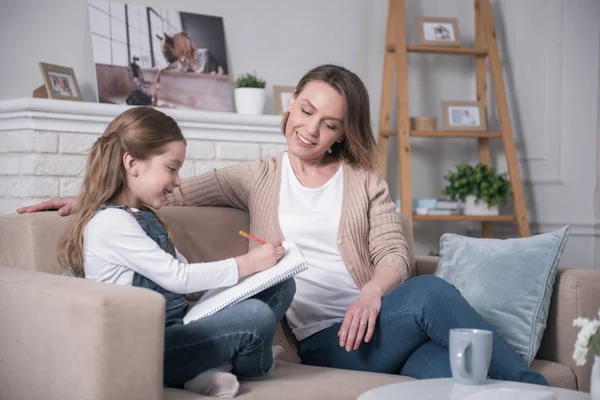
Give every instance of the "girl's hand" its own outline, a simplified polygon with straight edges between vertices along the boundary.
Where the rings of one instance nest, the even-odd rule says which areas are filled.
[[[357,297],[348,308],[345,314],[344,320],[338,333],[340,346],[345,347],[346,351],[357,350],[364,338],[365,343],[369,342],[373,335],[377,318],[381,309],[382,299],[382,291],[373,286],[365,285]]]
[[[284,254],[285,250],[281,242],[271,242],[263,245],[252,250],[245,255],[238,257],[235,259],[238,265],[240,277],[248,275],[268,269],[275,265]]]

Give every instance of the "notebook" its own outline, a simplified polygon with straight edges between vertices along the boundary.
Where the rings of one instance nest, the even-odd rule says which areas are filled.
[[[292,241],[284,241],[283,245],[285,249],[285,254],[276,265],[269,269],[241,279],[235,286],[208,290],[188,312],[184,318],[184,324],[206,317],[215,313],[230,305],[232,305],[251,297],[270,287],[275,285],[307,269],[308,267],[301,251]]]

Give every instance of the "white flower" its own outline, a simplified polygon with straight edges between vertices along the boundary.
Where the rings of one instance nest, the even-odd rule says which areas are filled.
[[[580,317],[573,320],[573,326],[580,328],[574,347],[573,359],[576,363],[576,365],[581,366],[585,365],[590,342],[590,339],[600,331],[600,321],[596,319],[592,320]],[[600,318],[600,309],[598,314]]]

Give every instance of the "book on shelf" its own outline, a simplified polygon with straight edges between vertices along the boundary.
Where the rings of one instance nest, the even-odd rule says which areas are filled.
[[[412,207],[415,209],[440,209],[457,210],[461,207],[459,201],[451,200],[447,198],[414,198],[412,202]]]
[[[458,215],[459,211],[458,210],[446,209],[435,209],[421,208],[417,208],[413,210],[416,215],[439,215],[437,216],[446,215]]]
[[[443,199],[438,199],[436,203],[436,209],[445,210],[458,210],[459,208],[459,201],[457,200]]]

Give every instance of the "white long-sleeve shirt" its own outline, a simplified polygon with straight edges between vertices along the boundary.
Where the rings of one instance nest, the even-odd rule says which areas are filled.
[[[121,209],[110,208],[97,212],[84,229],[83,241],[85,277],[89,279],[131,286],[135,272],[153,281],[162,287],[174,293],[186,294],[214,288],[232,286],[238,282],[238,265],[233,258],[220,261],[203,263],[190,263],[176,250],[177,258],[161,249],[157,243],[149,237],[133,216]]]

